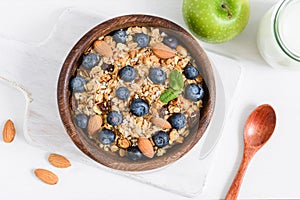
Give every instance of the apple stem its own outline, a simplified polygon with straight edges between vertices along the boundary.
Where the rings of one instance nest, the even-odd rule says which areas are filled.
[[[224,9],[226,9],[228,14],[228,15],[229,20],[232,16],[230,10],[230,9],[227,3],[222,3],[221,7]]]

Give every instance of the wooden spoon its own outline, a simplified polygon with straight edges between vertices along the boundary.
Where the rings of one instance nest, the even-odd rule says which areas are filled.
[[[247,167],[250,161],[255,154],[269,139],[273,133],[275,128],[276,122],[276,115],[274,110],[269,104],[265,104],[258,107],[252,112],[247,121],[244,130],[244,149],[243,158],[236,176],[226,196],[226,200],[233,200],[237,198],[240,187]]]

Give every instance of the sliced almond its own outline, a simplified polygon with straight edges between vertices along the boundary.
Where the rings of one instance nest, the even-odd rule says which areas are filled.
[[[111,57],[113,54],[111,47],[104,41],[102,40],[96,40],[94,43],[94,48],[96,52],[106,57]]]
[[[16,133],[15,126],[14,128],[14,124],[10,119],[8,120],[7,120],[4,126],[2,134],[3,138],[3,141],[6,143],[10,143],[14,140]]]
[[[50,171],[45,169],[36,169],[34,172],[35,175],[42,181],[47,184],[54,185],[59,181],[57,180],[59,180],[57,175]]]
[[[188,55],[187,51],[183,46],[179,45],[176,47],[177,52],[183,56],[184,57],[186,57]]]
[[[173,129],[169,134],[170,141],[172,141],[172,142],[176,140],[179,136],[179,134],[177,130],[175,129]]]
[[[165,59],[171,58],[175,56],[176,51],[167,46],[162,43],[159,43],[152,47],[153,52],[156,56],[160,58]]]
[[[61,155],[57,154],[51,154],[48,156],[48,160],[50,164],[58,168],[66,168],[71,166],[71,162],[65,157]]]
[[[154,117],[152,117],[151,120],[152,123],[156,126],[163,129],[171,129],[172,127],[170,123],[166,120],[162,118]]]
[[[101,116],[99,115],[94,115],[90,117],[89,120],[87,128],[89,134],[92,135],[101,128],[103,121]]]
[[[147,157],[149,158],[153,158],[154,154],[154,150],[152,145],[150,141],[150,140],[145,137],[139,137],[138,142],[138,147],[143,154]]]

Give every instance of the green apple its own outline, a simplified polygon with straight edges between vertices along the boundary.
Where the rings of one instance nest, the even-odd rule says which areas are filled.
[[[182,9],[183,17],[190,30],[200,39],[206,42],[211,43],[222,43],[228,41],[232,39],[241,33],[246,26],[249,18],[250,10],[249,0],[183,0],[183,7]]]

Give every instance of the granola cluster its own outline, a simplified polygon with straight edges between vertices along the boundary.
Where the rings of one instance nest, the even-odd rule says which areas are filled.
[[[189,135],[191,129],[199,125],[200,111],[202,104],[203,91],[202,87],[203,81],[200,73],[190,79],[194,71],[186,71],[187,66],[191,66],[196,69],[197,65],[185,47],[177,39],[158,28],[152,27],[130,27],[125,30],[119,30],[105,36],[101,36],[84,54],[82,64],[78,69],[75,77],[71,80],[70,85],[75,99],[74,112],[74,120],[76,125],[88,134],[90,138],[96,141],[99,147],[107,151],[116,152],[119,156],[128,158],[135,161],[165,154],[173,145],[184,142],[185,137]],[[132,105],[134,101],[140,99],[143,104]],[[158,69],[153,71],[154,75],[149,76],[151,69]],[[182,80],[182,85],[177,86]],[[173,74],[176,80],[172,80]],[[196,93],[190,95],[189,92]]]

